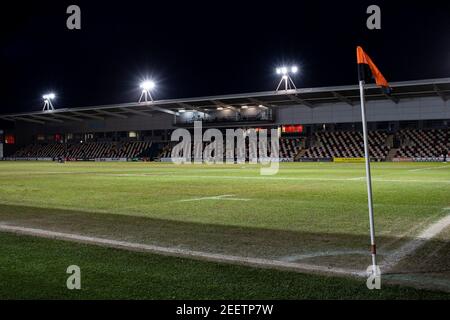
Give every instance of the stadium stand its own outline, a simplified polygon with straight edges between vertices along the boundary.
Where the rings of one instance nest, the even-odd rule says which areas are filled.
[[[169,144],[164,145],[160,151],[157,157],[158,159],[165,158],[169,158],[171,155],[171,153],[173,145],[172,143],[167,143]]]
[[[449,131],[442,129],[419,130],[409,129],[399,131],[398,138],[400,139],[402,146],[397,152],[396,156],[399,157],[423,158],[430,157],[441,157],[444,153],[447,154],[450,149],[449,140]]]
[[[225,134],[227,129],[255,130],[276,129],[281,135],[279,154],[283,161],[329,161],[335,158],[360,158],[364,156],[361,120],[355,108],[343,108],[342,103],[353,105],[358,103],[355,98],[359,93],[358,85],[301,89],[301,98],[295,93],[277,94],[271,92],[190,98],[182,103],[180,99],[168,99],[152,107],[132,103],[76,108],[60,108],[57,113],[37,112],[0,115],[0,159],[19,158],[52,158],[64,156],[80,159],[111,158],[141,158],[146,160],[169,158],[174,144],[169,142],[174,130],[184,128],[193,133],[192,121],[202,121],[204,130],[215,128]],[[450,117],[448,111],[448,99],[450,92],[450,78],[399,82],[395,83],[396,92],[389,96],[380,95],[379,89],[373,90],[368,88],[366,98],[377,103],[368,105],[369,123],[369,146],[372,159],[376,161],[448,161]],[[147,145],[140,145],[138,141],[148,141]],[[118,125],[117,118],[123,119]],[[83,125],[77,126],[76,121]]]
[[[66,145],[61,143],[33,144],[24,147],[15,152],[11,157],[18,158],[58,158],[81,159],[112,158],[148,158],[155,159],[170,158],[175,142],[155,143],[148,141],[129,141],[115,142],[102,141],[98,142],[70,143]],[[369,131],[369,147],[372,159],[379,161],[391,160],[395,158],[425,158],[440,157],[449,153],[450,147],[450,133],[448,129],[402,129],[396,133],[384,131]],[[280,142],[280,158],[288,160],[344,158],[364,158],[363,136],[360,131],[338,131],[318,131],[308,138],[304,136],[300,137],[281,137]],[[247,141],[246,152],[246,158],[249,159],[249,146]],[[270,141],[268,141],[268,150],[270,150]],[[394,140],[398,145],[394,148]],[[204,142],[203,148],[208,144]],[[226,156],[224,147],[224,159]]]
[[[363,136],[361,132],[343,131],[338,131],[334,132],[316,132],[311,142],[311,147],[305,151],[302,157],[305,158],[331,158],[335,157],[350,158],[357,158],[364,157],[364,151]],[[371,157],[380,160],[385,159],[390,149],[387,144],[388,133],[381,131],[371,131],[369,134],[369,148]]]
[[[279,154],[280,158],[290,159],[294,159],[294,158],[298,153],[301,149],[302,142],[305,138],[281,138],[279,146],[280,146]],[[171,155],[172,149],[175,144],[173,143],[167,143],[161,150],[157,158],[169,158]],[[246,157],[248,160],[249,154],[249,146],[247,141],[246,148]],[[270,150],[270,141],[268,141],[268,150]],[[224,158],[225,156],[225,146],[224,148]],[[206,143],[202,146],[205,147]],[[237,152],[235,149],[235,155]]]
[[[74,144],[70,143],[66,145],[61,143],[37,144],[29,145],[17,151],[13,156],[16,158],[58,158],[85,159],[108,158],[134,158],[138,157],[148,149],[150,148],[152,143],[148,141],[138,141],[136,142],[94,142],[78,143]]]
[[[280,141],[280,157],[283,158],[294,159],[294,157],[298,154],[301,149],[303,138],[281,138]]]

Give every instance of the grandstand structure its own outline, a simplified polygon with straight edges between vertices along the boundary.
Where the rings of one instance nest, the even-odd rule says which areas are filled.
[[[194,121],[201,121],[203,128],[234,129],[278,129],[281,134],[280,145],[280,157],[285,161],[330,161],[336,158],[363,158],[363,145],[358,85],[314,88],[308,88],[195,98],[165,100],[84,107],[79,107],[11,114],[0,114],[0,159],[51,159],[62,158],[74,160],[160,160],[169,157],[174,143],[170,141],[171,134],[177,127],[192,130]],[[450,78],[392,82],[392,95],[387,95],[374,85],[368,85],[366,93],[370,151],[372,159],[379,161],[444,161],[448,158],[450,147],[450,105],[448,101],[450,96]]]
[[[348,131],[339,131],[331,132],[323,131],[321,132],[316,132],[314,138],[314,146],[307,149],[303,155],[307,158],[332,158],[336,157],[341,158],[360,158],[364,157],[364,145],[362,132]],[[378,160],[386,159],[389,151],[388,138],[388,133],[384,131],[371,131],[369,134],[369,150],[372,157]]]

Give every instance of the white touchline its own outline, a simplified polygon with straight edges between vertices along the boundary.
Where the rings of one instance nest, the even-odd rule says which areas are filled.
[[[450,226],[450,214],[441,219],[436,222],[432,224],[418,235],[415,239],[409,241],[396,250],[390,255],[384,261],[381,266],[383,272],[387,272],[396,266],[403,258],[412,253],[424,245],[427,241],[431,239],[437,235],[445,229]]]
[[[0,223],[0,231],[55,239],[66,240],[99,245],[115,248],[133,250],[137,250],[174,256],[197,258],[218,262],[225,262],[264,267],[277,268],[292,270],[303,271],[338,274],[362,277],[366,277],[366,272],[342,268],[331,268],[327,266],[321,266],[301,263],[297,263],[267,259],[218,254],[191,250],[183,249],[172,247],[167,247],[137,243],[87,236],[76,234],[66,233],[34,228],[23,227]]]

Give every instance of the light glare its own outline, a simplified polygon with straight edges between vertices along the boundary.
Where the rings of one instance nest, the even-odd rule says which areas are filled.
[[[140,88],[141,88],[146,91],[152,90],[155,86],[155,83],[152,81],[150,81],[146,80],[148,81],[144,81],[140,84]]]
[[[279,75],[287,75],[290,73],[294,74],[298,72],[299,70],[299,68],[295,65],[291,65],[293,66],[287,66],[277,67],[276,69],[276,73]]]
[[[51,93],[43,95],[43,99],[46,100],[51,100],[55,98],[56,97],[54,93]]]

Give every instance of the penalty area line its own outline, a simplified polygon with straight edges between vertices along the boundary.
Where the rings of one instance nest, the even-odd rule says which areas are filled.
[[[348,276],[365,277],[367,272],[342,268],[334,268],[323,266],[274,260],[261,258],[246,257],[229,255],[212,253],[171,247],[167,247],[109,239],[76,234],[59,232],[41,229],[17,226],[0,223],[0,231],[17,234],[46,238],[77,242],[133,251],[140,251],[179,257],[191,258],[208,261],[252,266],[264,268],[282,269],[300,272],[322,273]]]

